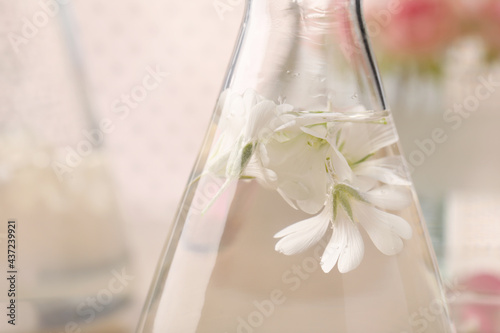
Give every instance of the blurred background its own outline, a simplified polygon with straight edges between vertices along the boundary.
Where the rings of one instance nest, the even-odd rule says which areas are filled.
[[[7,323],[2,313],[0,332],[134,332],[166,236],[209,122],[235,42],[244,9],[244,0],[149,1],[129,0],[0,0],[0,239],[2,275],[7,272],[8,220],[16,220],[16,327]],[[368,33],[372,40],[405,153],[411,169],[443,275],[450,291],[449,300],[460,332],[500,332],[500,150],[500,112],[500,0],[365,0]],[[11,281],[0,279],[0,308],[5,309],[11,300],[4,291],[9,290]]]
[[[372,40],[385,86],[389,104],[393,112],[406,159],[409,165],[439,264],[448,292],[447,297],[458,332],[500,332],[500,178],[498,172],[500,168],[500,133],[497,128],[500,123],[500,0],[461,1],[433,0],[365,0],[367,27]]]
[[[243,2],[220,18],[211,1],[98,1],[1,0],[0,5],[0,186],[1,309],[0,332],[89,332],[134,332],[158,259],[190,172],[203,139],[229,61],[244,9]],[[5,279],[7,264],[7,219],[17,219],[17,326],[7,325],[5,313],[10,282]]]

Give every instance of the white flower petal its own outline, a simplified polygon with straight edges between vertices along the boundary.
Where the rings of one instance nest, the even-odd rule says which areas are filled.
[[[293,128],[296,130],[300,128],[300,125],[297,125],[297,120],[296,118],[292,118],[290,119],[286,119],[289,121],[285,121],[285,123],[275,129],[275,131],[281,131],[288,130],[292,128]]]
[[[337,223],[334,228],[331,238],[322,256],[320,265],[322,269],[325,273],[329,273],[337,263],[340,256],[347,243],[347,237],[345,233],[342,228],[343,223]]]
[[[246,115],[243,101],[241,96],[228,89],[222,93],[217,106],[221,113],[218,124],[219,134],[211,150],[207,163],[207,170],[212,173],[221,176],[228,174],[233,176],[241,171],[238,165],[241,159],[241,152],[243,140],[242,135],[244,128]]]
[[[304,251],[319,241],[324,235],[330,222],[332,211],[326,207],[321,213],[313,217],[296,223],[278,232],[274,237],[277,238],[282,238],[276,243],[275,250],[286,255],[293,255]]]
[[[306,213],[311,214],[315,214],[319,212],[324,206],[326,197],[324,193],[316,193],[316,196],[314,197],[309,198],[305,200],[297,200],[297,205],[300,209]]]
[[[373,153],[385,147],[387,147],[398,142],[399,139],[392,123],[392,122],[385,124],[369,124],[365,130],[370,134],[370,139],[369,141],[370,149],[368,153]]]
[[[312,127],[301,127],[301,130],[310,135],[322,139],[327,140],[331,147],[328,156],[331,160],[331,167],[333,167],[335,174],[340,181],[348,180],[352,180],[353,173],[345,157],[341,154],[337,148],[336,143],[332,137],[328,135],[328,130],[325,126],[320,125]]]
[[[303,182],[299,181],[284,179],[286,180],[279,180],[279,187],[286,195],[288,197],[292,200],[305,200],[311,197],[309,187],[304,184]]]
[[[355,175],[354,179],[353,177],[352,185],[356,188],[360,190],[360,192],[366,192],[374,188],[378,185],[379,185],[378,180],[365,176],[359,175]]]
[[[243,141],[243,137],[239,137],[235,143],[233,149],[230,153],[227,161],[226,170],[226,177],[229,179],[233,179],[238,178],[241,174],[243,170],[241,169],[242,165],[242,152],[245,145]]]
[[[410,180],[408,179],[408,175],[402,156],[390,156],[374,160],[369,160],[358,165],[354,171],[356,175],[369,177],[387,184],[398,185],[403,185],[407,186],[411,184]]]
[[[274,138],[281,142],[285,142],[298,136],[304,133],[301,129],[301,125],[297,123],[297,117],[296,113],[281,113],[278,110],[278,120],[273,122],[274,127],[271,128],[274,130]]]
[[[288,119],[282,125],[276,128],[276,131],[285,131],[289,133],[297,133],[301,131],[308,133],[308,129],[314,127],[322,127],[326,129],[324,124],[326,123],[335,121],[339,119],[338,114],[333,114],[325,112],[325,113],[295,114],[290,119],[284,118],[282,119]],[[326,137],[323,135],[309,133],[314,136],[322,138]]]
[[[266,144],[259,144],[258,147],[258,152],[259,158],[263,166],[269,164],[270,161],[268,155],[267,149],[265,145]]]
[[[278,114],[282,115],[280,114],[291,113],[293,111],[294,107],[292,105],[286,104],[279,104],[277,107]]]
[[[359,122],[355,122],[351,123],[337,124],[341,128],[339,140],[337,140],[338,131],[332,132],[330,136],[331,140],[339,145],[343,145],[342,152],[351,163],[356,163],[369,155],[375,153],[381,149],[391,145],[398,141],[398,136],[391,122],[384,124],[365,123]]]
[[[403,242],[400,238],[409,239],[412,237],[412,230],[407,221],[400,217],[380,210],[369,205],[358,201],[353,201],[352,206],[355,217],[364,228],[377,249],[379,249],[383,254],[392,255],[399,253],[403,248]]]
[[[306,127],[304,126],[300,128],[303,132],[315,137],[322,139],[326,139],[328,134],[328,131],[326,126],[321,125],[317,125],[317,126],[310,127]]]
[[[277,191],[282,197],[293,209],[298,210],[298,208],[293,201],[293,200],[288,197],[288,196],[282,189],[278,188]]]
[[[259,164],[257,157],[254,155],[249,163],[246,167],[242,175],[248,177],[256,178],[260,185],[271,189],[275,189],[277,185],[277,176],[275,172],[269,169],[264,168],[260,162]]]
[[[249,111],[255,105],[264,99],[263,97],[258,95],[253,89],[247,89],[244,93],[242,97],[245,109]]]
[[[207,171],[219,176],[224,176],[225,174],[227,164],[231,151],[229,150],[223,150],[218,148],[220,147],[215,147],[212,151],[207,161]]]
[[[340,256],[338,263],[338,268],[340,273],[346,273],[353,270],[358,267],[362,260],[364,255],[364,243],[362,237],[358,228],[354,223],[350,221],[344,222],[345,226],[345,230],[347,237],[347,244]]]
[[[244,135],[247,140],[261,139],[261,135],[270,135],[272,132],[271,125],[271,121],[276,115],[275,108],[276,110],[276,104],[271,101],[266,100],[260,102],[254,106],[249,110],[248,121],[246,125]]]
[[[276,128],[276,131],[285,131],[295,133],[300,132],[302,127],[313,125],[320,123],[322,123],[322,121],[311,121],[310,122],[308,118],[304,118],[301,116],[296,116],[291,119],[290,119],[280,126]]]
[[[300,205],[306,213],[314,214],[318,212],[324,205],[326,194],[326,185],[328,182],[328,175],[325,169],[325,156],[329,147],[326,144],[321,147],[313,147],[308,144],[310,138],[309,135],[303,134],[295,138],[286,142],[279,142],[272,140],[266,145],[267,152],[269,160],[265,167],[274,171],[278,176],[278,186],[281,194],[287,202],[296,202],[293,206],[299,206],[298,201],[314,201],[310,203],[301,202]]]
[[[344,156],[340,153],[336,147],[329,142],[331,146],[328,157],[330,157],[331,162],[331,166],[333,167],[335,174],[339,181],[343,182],[344,181],[352,181],[353,177],[353,173],[352,170]]]
[[[364,255],[364,245],[362,237],[356,225],[352,221],[351,222],[342,208],[339,212],[334,224],[332,236],[326,248],[322,257],[321,264],[322,270],[326,273],[330,272],[337,263],[338,261],[338,268],[340,273],[346,273],[358,267],[361,262]]]
[[[401,210],[409,206],[412,202],[412,197],[409,188],[405,187],[384,185],[366,192],[365,195],[366,200],[378,207],[387,210]]]

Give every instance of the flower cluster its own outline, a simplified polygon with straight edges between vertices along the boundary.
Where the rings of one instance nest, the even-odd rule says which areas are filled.
[[[404,163],[401,156],[384,154],[384,149],[396,143],[398,139],[393,126],[385,118],[369,116],[370,112],[360,107],[340,112],[310,112],[298,111],[288,104],[276,104],[249,90],[242,95],[227,90],[221,99],[221,118],[219,122],[222,131],[212,150],[207,163],[207,172],[226,178],[221,192],[232,182],[242,178],[256,179],[263,186],[276,190],[291,207],[313,216],[293,224],[274,235],[279,239],[275,250],[286,255],[293,255],[307,250],[328,234],[330,239],[321,259],[321,266],[324,272],[330,272],[336,264],[341,273],[349,272],[359,265],[364,255],[364,244],[360,230],[362,226],[378,250],[387,255],[399,254],[403,247],[403,239],[408,239],[413,235],[409,223],[395,213],[405,208],[412,203],[409,181],[403,168]],[[347,122],[345,117],[352,117]]]

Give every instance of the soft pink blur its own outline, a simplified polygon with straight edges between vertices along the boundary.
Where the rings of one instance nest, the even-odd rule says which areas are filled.
[[[479,10],[477,19],[481,35],[485,38],[486,42],[493,48],[497,49],[497,51],[500,51],[500,1],[496,0],[490,0],[481,3]]]
[[[498,327],[498,317],[500,313],[500,308],[498,304],[477,303],[471,302],[464,305],[462,311],[462,317],[461,319],[465,324],[470,323],[475,326],[479,327],[479,332],[484,333],[496,333],[496,327]],[[498,277],[488,274],[479,274],[470,278],[465,282],[464,286],[468,291],[477,293],[480,295],[500,295],[500,280]]]
[[[455,7],[452,1],[446,0],[402,0],[398,2],[392,0],[368,1],[366,17],[373,28],[372,37],[379,41],[390,55],[407,57],[424,56],[430,56],[443,49],[459,32],[460,21]]]

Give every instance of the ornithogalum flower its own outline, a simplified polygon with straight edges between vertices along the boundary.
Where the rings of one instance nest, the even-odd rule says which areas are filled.
[[[301,128],[305,134],[322,142],[323,172],[317,173],[312,181],[302,178],[303,185],[297,187],[308,193],[315,193],[323,190],[322,196],[309,196],[310,203],[306,207],[322,205],[323,209],[318,215],[292,225],[277,233],[275,237],[280,239],[276,245],[276,250],[287,255],[295,254],[305,250],[323,238],[331,225],[332,231],[329,242],[322,257],[321,268],[328,273],[338,262],[338,270],[343,273],[351,271],[359,265],[364,255],[364,245],[359,228],[363,227],[374,244],[383,254],[392,255],[399,253],[403,247],[403,239],[409,239],[413,233],[410,225],[402,218],[384,210],[397,211],[411,204],[410,192],[406,187],[410,183],[399,170],[404,163],[398,156],[375,158],[378,151],[397,142],[397,138],[392,128],[385,123],[321,123],[305,126]],[[279,171],[278,176],[278,184],[287,181],[279,179],[283,173]],[[285,190],[285,196],[298,195]],[[325,182],[328,186],[325,191]]]
[[[206,172],[224,179],[224,183],[211,202],[232,182],[242,179],[255,179],[262,185],[278,192],[291,207],[312,215],[311,217],[286,227],[274,236],[279,239],[275,247],[276,251],[290,256],[304,251],[326,237],[330,237],[321,259],[321,266],[324,272],[330,272],[336,265],[342,274],[357,268],[364,255],[363,231],[367,234],[377,249],[386,255],[395,255],[403,249],[404,241],[412,236],[412,230],[407,221],[396,214],[411,204],[412,200],[409,182],[402,157],[387,148],[399,141],[389,118],[366,118],[367,111],[358,106],[347,112],[298,111],[288,104],[276,104],[249,90],[242,95],[229,90],[224,93],[220,103],[220,133],[208,159]],[[339,114],[348,114],[349,120],[344,120]]]

